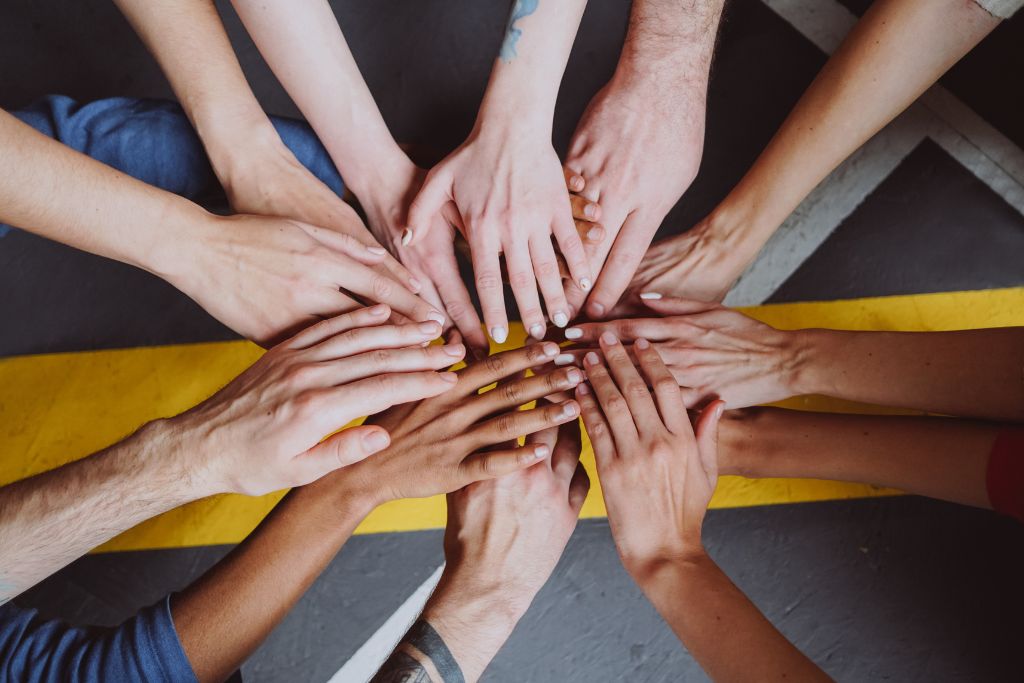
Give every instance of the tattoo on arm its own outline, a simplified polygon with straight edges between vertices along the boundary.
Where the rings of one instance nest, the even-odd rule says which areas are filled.
[[[505,63],[509,63],[517,56],[516,45],[522,34],[522,29],[516,28],[516,22],[535,12],[540,0],[515,0],[509,19],[505,35],[500,51],[500,57]]]
[[[466,683],[462,671],[454,657],[441,637],[427,621],[420,619],[412,626],[396,649],[374,677],[370,683],[429,683],[433,681],[431,669],[435,670],[440,677],[436,683]]]

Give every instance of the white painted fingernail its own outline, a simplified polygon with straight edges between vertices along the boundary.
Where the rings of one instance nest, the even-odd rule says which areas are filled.
[[[405,228],[402,233],[401,240],[401,245],[405,246],[411,243],[414,234],[412,228]]]
[[[367,246],[367,251],[376,255],[383,255],[387,253],[387,251],[385,248],[378,246]]]
[[[534,447],[534,457],[539,460],[546,458],[550,453],[550,448],[545,444],[540,444]]]
[[[662,294],[657,292],[644,292],[640,294],[640,299],[647,300],[658,300],[662,298]]]
[[[581,338],[583,335],[583,331],[579,328],[573,327],[565,330],[564,334],[566,339],[572,340]]]
[[[561,413],[563,417],[568,418],[574,417],[578,415],[578,405],[574,402],[568,402],[563,405]]]
[[[568,324],[569,320],[567,314],[563,311],[556,311],[552,316],[552,321],[560,328],[564,328]]]
[[[439,312],[433,311],[427,314],[427,318],[436,322],[443,326],[446,320],[445,316]]]
[[[545,326],[540,323],[536,323],[530,327],[529,330],[531,336],[536,339],[542,339],[545,333]]]
[[[491,328],[490,333],[491,337],[496,343],[500,344],[504,343],[507,339],[508,334],[507,329],[503,326],[496,326]]]
[[[579,282],[580,288],[584,291],[589,291],[592,285],[592,281],[588,278],[582,278]]]
[[[557,366],[562,366],[572,364],[576,358],[571,354],[560,354],[555,358],[554,363]]]

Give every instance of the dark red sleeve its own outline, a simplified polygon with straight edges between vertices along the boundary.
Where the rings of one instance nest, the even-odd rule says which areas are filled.
[[[991,452],[987,470],[986,484],[991,505],[996,512],[1013,517],[1024,524],[1024,428],[1009,428],[998,433]]]

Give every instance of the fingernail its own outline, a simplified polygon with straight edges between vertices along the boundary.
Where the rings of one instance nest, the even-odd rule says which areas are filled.
[[[570,328],[566,329],[564,335],[566,339],[572,340],[581,338],[583,335],[582,329],[575,327]]]
[[[578,175],[573,175],[570,181],[572,186],[574,190],[579,190],[583,188],[585,182],[583,177]]]
[[[440,333],[439,324],[436,322],[421,322],[418,326],[419,331],[424,334],[429,334],[436,335]]]
[[[585,357],[585,363],[588,365],[597,365],[599,361],[598,355],[594,352],[588,352]]]
[[[539,444],[534,447],[534,457],[539,460],[546,458],[550,453],[550,448],[545,444]]]
[[[580,279],[579,284],[580,288],[584,291],[589,291],[592,286],[592,282],[590,278],[585,277]]]
[[[444,373],[438,373],[439,377],[450,384],[454,384],[458,382],[458,377],[456,373],[452,372],[446,372]]]
[[[545,326],[540,323],[534,323],[529,329],[530,335],[536,339],[540,339],[544,337],[545,331]]]
[[[427,318],[434,321],[443,326],[446,319],[444,315],[436,311],[432,311],[427,314]]]
[[[574,385],[580,383],[583,379],[582,375],[579,370],[573,368],[568,371],[566,375],[567,380]]]
[[[385,449],[390,443],[390,438],[387,432],[377,429],[364,434],[362,439],[365,451],[373,453]]]
[[[724,402],[718,405],[716,409],[716,420],[721,418],[725,408],[725,406]]]
[[[501,344],[505,342],[508,336],[507,329],[503,326],[496,326],[491,328],[490,333],[491,337],[496,343]]]
[[[415,293],[417,293],[422,289],[422,285],[420,281],[415,278],[411,277],[408,280],[410,286]]]
[[[545,342],[541,347],[543,354],[548,357],[554,356],[558,353],[559,349],[558,345],[552,342]]]
[[[401,245],[405,246],[411,243],[414,234],[412,228],[405,228],[402,233],[401,238]]]
[[[562,417],[569,418],[577,416],[579,411],[579,406],[574,401],[570,401],[563,404],[561,413]]]
[[[384,247],[376,246],[371,245],[366,247],[367,251],[376,255],[383,255],[387,253],[387,251]]]
[[[606,331],[601,334],[601,340],[604,344],[609,345],[614,345],[618,343],[618,339],[611,331]]]
[[[584,215],[588,218],[592,219],[596,219],[598,215],[599,209],[599,205],[592,203],[588,203],[584,208]]]
[[[604,315],[605,311],[605,305],[598,303],[594,302],[589,305],[593,315],[598,316]]]
[[[662,294],[657,292],[644,292],[640,294],[640,298],[644,300],[658,300],[662,298]]]
[[[457,358],[462,358],[465,353],[465,346],[460,343],[458,344],[449,344],[442,347],[447,355]]]
[[[555,358],[554,363],[557,366],[562,366],[572,364],[574,361],[574,356],[571,354],[560,354]]]
[[[650,343],[645,339],[641,338],[634,341],[634,346],[642,350],[646,350],[650,347]]]
[[[601,228],[597,227],[593,227],[588,230],[586,237],[591,241],[597,241],[602,238],[603,232]]]
[[[552,316],[552,320],[558,328],[563,328],[567,325],[569,320],[567,314],[563,311],[556,311]]]
[[[382,304],[378,304],[371,307],[367,311],[369,315],[376,317],[382,316],[387,314],[390,310],[389,306]]]
[[[576,389],[577,394],[585,396],[590,394],[590,389],[587,384],[583,383],[578,385]]]

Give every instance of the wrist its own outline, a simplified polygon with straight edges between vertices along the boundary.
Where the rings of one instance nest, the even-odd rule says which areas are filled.
[[[543,88],[531,87],[530,79],[522,79],[523,82],[500,82],[496,79],[492,79],[480,107],[473,134],[470,136],[495,135],[505,139],[529,138],[538,137],[550,142],[552,135],[554,110],[557,91],[550,93]]]
[[[168,482],[163,492],[169,492],[181,504],[223,492],[209,476],[202,449],[197,447],[195,435],[181,415],[173,418],[161,418],[145,424],[131,437],[140,447],[137,462],[151,461],[154,471],[150,480]]]
[[[178,197],[174,197],[179,205],[164,213],[174,215],[158,225],[163,231],[158,246],[151,250],[149,261],[143,268],[168,282],[191,297],[203,286],[198,277],[204,270],[200,264],[204,255],[208,255],[210,240],[221,229],[224,218],[213,214],[193,203]]]
[[[831,362],[830,358],[835,358],[834,349],[837,333],[831,330],[819,329],[804,329],[790,332],[792,340],[790,353],[792,368],[789,373],[789,385],[792,395],[823,394],[828,395],[833,394],[829,380],[828,368]]]
[[[646,591],[649,586],[665,577],[686,568],[698,566],[709,559],[703,546],[699,539],[694,543],[690,543],[675,552],[669,553],[661,553],[644,558],[635,558],[629,561],[623,560],[624,567],[641,589]]]

